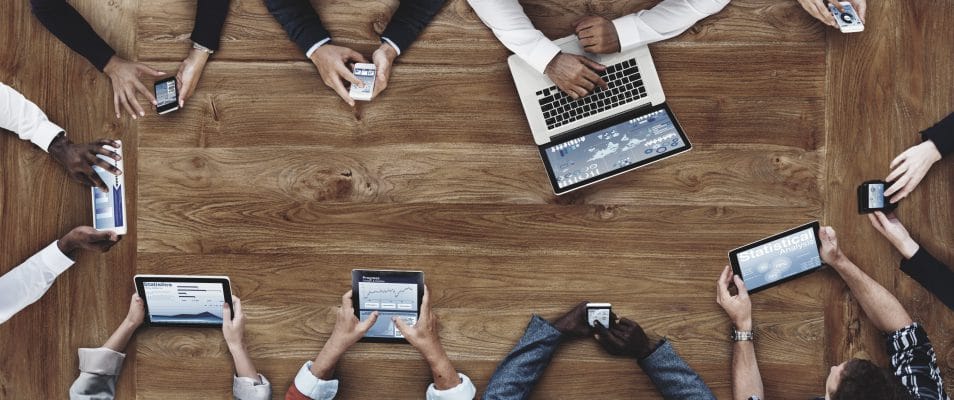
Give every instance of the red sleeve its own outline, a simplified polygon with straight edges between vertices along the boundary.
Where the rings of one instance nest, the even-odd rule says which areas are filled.
[[[297,389],[293,383],[287,391],[285,396],[285,400],[313,400],[303,394]]]

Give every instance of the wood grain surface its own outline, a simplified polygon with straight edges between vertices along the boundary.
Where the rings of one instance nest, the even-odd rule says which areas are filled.
[[[871,3],[864,34],[843,35],[812,20],[794,1],[738,0],[677,38],[651,47],[668,100],[694,146],[693,151],[564,196],[553,196],[504,60],[509,55],[463,0],[449,0],[415,44],[397,60],[388,90],[372,102],[349,108],[328,88],[259,0],[232,0],[220,50],[208,65],[194,97],[180,112],[133,121],[114,119],[109,79],[51,36],[32,16],[27,2],[0,2],[0,79],[33,100],[77,142],[113,136],[124,139],[132,232],[107,255],[82,254],[44,298],[0,327],[0,399],[62,398],[76,375],[76,348],[101,345],[125,314],[134,273],[229,275],[248,313],[246,341],[257,368],[270,379],[279,400],[303,362],[314,357],[333,330],[335,309],[355,267],[423,270],[442,326],[442,341],[457,369],[471,377],[481,393],[496,365],[517,341],[533,313],[553,319],[581,300],[612,302],[617,313],[668,339],[720,398],[731,398],[729,322],[714,300],[714,283],[730,249],[814,219],[833,225],[847,254],[896,295],[933,338],[944,376],[954,376],[954,321],[949,310],[898,270],[899,256],[855,209],[855,188],[861,181],[886,177],[890,159],[919,140],[917,133],[954,110],[952,55],[954,4],[941,0]],[[882,340],[835,273],[827,269],[753,296],[757,351],[768,399],[802,399],[822,393],[829,366],[855,356],[886,363]],[[0,272],[7,271],[78,224],[89,224],[88,190],[71,181],[44,152],[8,133],[0,141]],[[218,329],[142,329],[130,346],[118,398],[159,399],[230,399],[231,358]],[[172,72],[188,51],[196,1],[70,1],[120,54]],[[661,397],[633,360],[609,356],[592,340],[564,344],[532,396],[537,399],[655,399]],[[410,345],[357,344],[338,365],[342,399],[421,399],[430,378],[426,364]],[[951,159],[938,163],[898,212],[916,239],[941,260],[954,263]],[[336,41],[370,55],[398,0],[354,1],[312,1]],[[645,0],[522,0],[529,17],[551,38],[569,35],[573,21],[588,13],[614,18],[658,3]]]

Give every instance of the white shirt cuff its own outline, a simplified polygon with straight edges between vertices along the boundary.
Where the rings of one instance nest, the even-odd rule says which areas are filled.
[[[382,37],[382,40],[386,41],[390,46],[394,48],[399,56],[401,55],[401,49],[390,39],[386,37]]]
[[[330,41],[330,37],[322,40],[316,43],[311,47],[309,49],[306,53],[306,57],[310,58],[313,53],[320,47],[329,41]]]
[[[538,43],[528,55],[525,61],[533,68],[542,74],[544,74],[547,66],[556,55],[560,53],[561,49],[551,41],[547,39],[544,39],[538,42]]]
[[[267,400],[271,398],[271,384],[263,375],[259,374],[258,380],[247,377],[243,377],[233,376],[233,397],[238,400]]]
[[[433,383],[429,385],[426,394],[426,400],[472,400],[476,395],[476,388],[470,379],[465,374],[457,373],[461,380],[461,383],[451,389],[443,390],[438,390]]]
[[[124,353],[117,352],[111,349],[103,347],[99,348],[82,348],[78,349],[79,365],[80,372],[109,376],[118,376],[121,371],[123,362],[125,357]]]
[[[617,33],[621,51],[624,52],[641,43],[640,36],[640,30],[637,25],[641,22],[636,13],[617,18],[612,21]]]
[[[339,382],[337,379],[329,380],[322,380],[315,376],[311,371],[312,361],[309,361],[304,364],[295,377],[294,384],[297,390],[304,395],[314,400],[330,400],[334,398],[337,392]]]
[[[59,133],[64,131],[61,127],[49,121],[42,121],[35,127],[35,131],[31,134],[31,142],[33,143],[45,151],[49,151],[49,147],[52,141],[56,138]]]
[[[61,252],[56,242],[53,242],[37,254],[39,256],[42,263],[49,268],[49,271],[58,275],[60,274],[74,264],[74,260],[70,259],[68,256]]]

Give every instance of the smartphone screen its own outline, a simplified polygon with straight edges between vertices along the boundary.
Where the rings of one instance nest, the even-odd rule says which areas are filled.
[[[871,209],[881,209],[885,207],[884,185],[879,183],[868,184],[868,207]]]
[[[608,328],[610,327],[610,322],[611,306],[607,303],[592,303],[587,305],[587,321],[591,327],[596,327],[596,322],[599,322],[603,327]]]
[[[376,72],[374,64],[357,63],[355,66],[353,71],[355,76],[364,83],[364,87],[352,84],[349,93],[352,98],[358,100],[370,100],[372,96]]]
[[[156,108],[158,113],[161,114],[167,113],[178,109],[178,95],[175,77],[171,77],[162,80],[155,83],[155,95],[157,102]]]

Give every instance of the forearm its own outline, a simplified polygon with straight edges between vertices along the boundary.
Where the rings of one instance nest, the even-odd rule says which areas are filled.
[[[126,320],[125,319],[104,344],[103,347],[107,348],[120,353],[124,353],[129,341],[137,329],[139,325]]]
[[[862,271],[851,260],[843,256],[838,260],[831,264],[845,282],[853,295],[874,325],[883,332],[893,332],[914,323],[903,307],[890,292]]]
[[[621,48],[624,51],[640,46],[672,38],[681,34],[703,19],[720,11],[728,4],[730,0],[666,0],[650,9],[622,17],[613,21],[619,36]]]
[[[265,0],[266,5],[270,12],[283,27],[291,40],[295,42],[302,52],[306,52],[314,45],[320,41],[331,36],[323,26],[315,10],[308,0]]]
[[[758,398],[764,398],[764,390],[762,381],[755,354],[754,343],[751,341],[738,341],[733,344],[732,370],[733,390],[733,397],[738,400],[746,400],[753,396],[758,396]]]
[[[235,368],[236,376],[250,378],[259,381],[259,375],[243,343],[234,345],[230,344],[229,346],[229,350],[232,356]]]
[[[0,128],[16,133],[20,139],[30,141],[45,151],[49,151],[50,145],[63,129],[49,121],[44,112],[35,104],[27,99],[20,93],[8,86],[0,84]]]
[[[199,0],[198,2],[194,27],[191,38],[196,43],[211,50],[218,50],[221,35],[228,12],[230,0]]]
[[[312,365],[311,370],[312,374],[318,378],[324,380],[329,380],[333,379],[337,362],[344,353],[346,347],[338,344],[329,339],[329,340],[318,354]]]
[[[454,366],[442,348],[439,348],[424,356],[431,370],[432,375],[435,387],[439,390],[445,390],[450,389],[460,384],[460,379]]]
[[[32,10],[37,19],[55,36],[62,42],[91,62],[101,72],[115,52],[104,40],[100,38],[84,18],[71,6],[64,0],[31,0]]]
[[[406,51],[414,41],[430,22],[443,5],[446,0],[405,0],[400,2],[399,6],[385,30],[382,34],[382,38],[387,38],[394,42],[398,47],[399,52]]]
[[[517,0],[467,0],[482,21],[490,28],[502,44],[542,74],[552,59],[560,52],[560,48],[551,41],[540,31],[536,29],[525,13]]]
[[[946,156],[954,152],[954,112],[930,128],[922,132],[922,139],[932,141],[942,156]]]
[[[484,399],[523,399],[529,395],[549,364],[562,339],[559,331],[540,317],[534,316],[527,328],[525,334],[511,351],[498,366],[489,381],[484,395]]]
[[[907,274],[927,289],[939,299],[948,307],[954,310],[954,271],[931,255],[927,250],[919,248],[911,257],[907,257],[901,263],[901,270]]]

